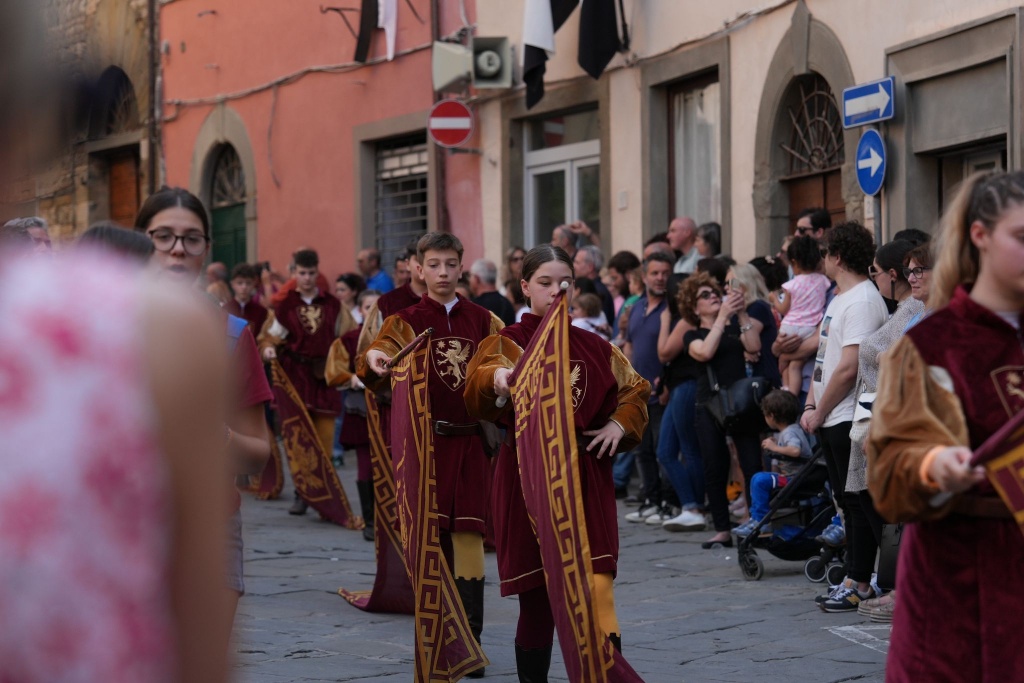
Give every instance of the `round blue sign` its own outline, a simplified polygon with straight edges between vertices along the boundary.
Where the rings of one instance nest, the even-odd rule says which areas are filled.
[[[866,195],[876,195],[883,186],[886,168],[886,153],[884,141],[881,136],[876,130],[868,129],[863,134],[858,144],[856,156],[856,169],[858,182],[861,189]]]

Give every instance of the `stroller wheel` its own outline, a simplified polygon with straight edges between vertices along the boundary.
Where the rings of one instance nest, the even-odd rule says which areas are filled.
[[[820,557],[815,556],[810,558],[805,562],[804,569],[804,573],[807,579],[812,582],[819,583],[825,581],[827,572],[825,564]]]
[[[745,580],[752,581],[760,580],[763,576],[764,572],[764,566],[762,561],[754,552],[747,554],[740,554],[738,558],[742,574]]]
[[[845,565],[841,563],[833,563],[828,565],[826,572],[826,576],[827,580],[830,585],[839,585],[845,577]]]

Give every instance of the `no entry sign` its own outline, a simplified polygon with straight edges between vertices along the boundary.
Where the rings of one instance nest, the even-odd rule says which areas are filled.
[[[432,140],[437,144],[443,147],[458,147],[466,143],[472,135],[473,129],[473,115],[470,109],[464,104],[456,100],[449,99],[438,102],[432,109],[428,121],[428,132]]]

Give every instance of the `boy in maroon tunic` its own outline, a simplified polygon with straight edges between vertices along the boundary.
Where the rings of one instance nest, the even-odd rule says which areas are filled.
[[[295,253],[295,270],[296,288],[290,291],[269,316],[259,337],[260,350],[264,361],[279,359],[282,368],[305,404],[325,452],[331,453],[333,448],[334,422],[341,409],[340,393],[326,384],[324,373],[327,356],[335,338],[338,319],[342,308],[339,300],[328,292],[320,289],[317,284],[319,258],[314,250],[301,250]],[[290,513],[303,514],[306,509],[305,503],[298,498]]]
[[[230,284],[234,297],[224,305],[224,309],[229,313],[246,320],[253,335],[259,335],[268,316],[268,312],[266,308],[252,299],[257,286],[258,274],[254,266],[244,263],[236,265],[232,271]]]
[[[431,327],[435,330],[429,339],[431,368],[428,384],[434,432],[437,503],[444,547],[450,543],[452,571],[474,635],[479,643],[483,619],[484,559],[483,541],[489,489],[489,464],[483,450],[479,423],[468,415],[462,396],[465,386],[467,366],[481,340],[503,328],[502,322],[485,309],[455,295],[455,285],[461,273],[463,248],[458,238],[451,234],[434,232],[424,236],[418,243],[416,270],[425,281],[428,291],[418,304],[401,310],[385,319],[378,335],[357,367],[358,375],[368,387],[377,388],[390,373],[387,363],[420,333]]]

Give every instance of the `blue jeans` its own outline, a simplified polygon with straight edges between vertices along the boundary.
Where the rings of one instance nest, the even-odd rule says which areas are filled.
[[[696,380],[689,380],[672,389],[661,424],[657,453],[658,460],[669,479],[684,510],[703,508],[705,500],[704,471],[694,425],[696,401]]]
[[[621,489],[627,487],[632,477],[637,449],[617,454],[614,461],[613,468],[613,479],[615,487]]]
[[[750,512],[752,519],[761,520],[768,514],[770,495],[773,490],[784,487],[788,481],[785,476],[769,472],[758,472],[752,477],[750,485],[751,489],[750,494],[751,505]]]

